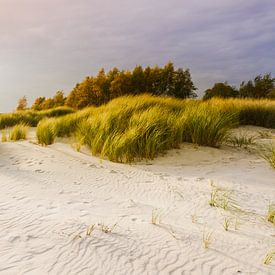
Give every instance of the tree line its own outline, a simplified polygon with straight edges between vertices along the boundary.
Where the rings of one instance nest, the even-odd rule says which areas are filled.
[[[31,108],[34,110],[43,110],[63,106],[68,106],[76,109],[80,109],[89,106],[99,106],[108,102],[117,97],[127,95],[137,95],[145,93],[161,96],[167,96],[184,99],[197,97],[196,88],[193,83],[189,69],[184,70],[183,68],[175,69],[173,63],[169,62],[163,67],[156,66],[143,68],[142,66],[136,66],[132,71],[128,70],[120,70],[116,67],[107,72],[102,68],[96,76],[88,76],[81,82],[76,85],[66,98],[63,91],[58,91],[54,96],[49,98],[41,97],[36,98]],[[226,82],[222,83],[216,83],[212,88],[205,90],[203,98],[205,100],[215,97],[228,98],[232,97],[247,98],[271,98],[275,99],[275,78],[272,78],[271,74],[267,74],[263,76],[259,75],[253,80],[246,82],[242,82],[239,89],[235,88]],[[17,110],[23,110],[27,109],[27,101],[26,97],[21,97],[17,106]]]
[[[275,78],[272,77],[271,74],[266,74],[264,75],[259,75],[254,78],[254,80],[250,80],[247,82],[243,81],[240,85],[240,88],[238,89],[235,87],[230,85],[226,82],[222,83],[216,83],[211,89],[207,89],[204,94],[203,99],[207,100],[213,97],[228,98],[252,98],[257,99],[264,98],[275,99]]]
[[[169,62],[163,67],[156,66],[143,68],[142,66],[136,66],[132,71],[128,70],[119,70],[118,68],[114,68],[107,72],[103,69],[100,70],[96,76],[87,76],[81,83],[77,83],[71,92],[65,97],[63,91],[58,91],[53,98],[40,97],[35,100],[31,108],[35,110],[42,110],[66,105],[67,106],[79,109],[89,106],[99,106],[108,102],[117,97],[127,95],[137,95],[145,93],[162,96],[169,96],[179,98],[185,98],[196,97],[196,88],[193,83],[189,69],[185,70],[181,68],[175,69],[173,63]],[[26,108],[26,98],[22,97],[18,103],[17,110],[22,110]]]

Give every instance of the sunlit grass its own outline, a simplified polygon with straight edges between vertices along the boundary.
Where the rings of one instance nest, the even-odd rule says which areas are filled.
[[[19,124],[26,124],[33,127],[37,126],[38,122],[44,118],[61,116],[74,112],[72,108],[66,107],[58,107],[58,108],[42,111],[36,111],[30,110],[11,113],[4,114],[0,114],[0,129],[4,129],[8,127],[12,127]]]
[[[270,204],[268,208],[267,219],[267,220],[275,225],[275,204]]]
[[[10,135],[9,137],[11,141],[16,141],[23,140],[27,139],[28,126],[23,124],[19,124],[19,125],[14,126],[10,133]]]
[[[147,95],[116,98],[107,104],[96,108],[91,107],[78,112],[48,121],[44,120],[39,123],[37,131],[38,142],[45,145],[53,143],[56,137],[74,136],[79,149],[83,144],[90,148],[92,154],[117,162],[132,162],[144,159],[152,159],[169,149],[178,148],[182,142],[190,142],[199,145],[218,147],[228,140],[231,129],[246,121],[250,121],[256,125],[262,122],[249,119],[244,120],[242,111],[257,108],[261,113],[261,107],[271,118],[275,109],[275,103],[267,100],[258,101],[237,99],[231,100],[212,99],[206,102],[197,100],[179,100],[171,98],[155,97]],[[253,142],[252,137],[251,140],[239,140],[236,142],[242,146]],[[41,133],[41,129],[46,133],[46,137]]]

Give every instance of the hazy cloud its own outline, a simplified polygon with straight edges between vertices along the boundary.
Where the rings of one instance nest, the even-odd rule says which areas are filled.
[[[135,0],[80,0],[57,0],[53,1],[37,0],[0,0],[0,112],[13,109],[19,96],[26,95],[31,102],[36,96],[51,96],[59,89],[69,92],[73,86],[87,75],[95,74],[101,67],[110,68],[114,66],[121,68],[131,68],[137,64],[150,65],[163,64],[170,60],[177,66],[190,68],[195,84],[202,91],[217,81],[227,81],[237,85],[242,80],[251,78],[260,73],[275,72],[274,60],[275,56],[275,2],[271,0],[222,0],[195,0],[191,1],[181,0]]]

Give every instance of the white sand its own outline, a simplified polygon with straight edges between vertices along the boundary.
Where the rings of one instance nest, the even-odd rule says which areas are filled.
[[[246,150],[227,147],[220,149],[200,147],[196,149],[190,145],[184,145],[180,150],[172,150],[166,155],[148,163],[132,165],[116,164],[76,152],[68,145],[58,143],[45,148],[26,141],[14,143],[0,143],[0,274],[186,274],[275,274],[275,260],[269,265],[263,265],[264,256],[275,246],[275,226],[265,220],[269,202],[275,201],[275,171],[262,159]],[[232,190],[231,198],[235,200],[243,212],[225,211],[220,208],[210,207],[209,202],[211,190],[210,179],[218,186]],[[202,238],[204,233],[212,233],[211,242],[209,249],[203,247]],[[162,215],[161,223],[157,225],[151,224],[152,210]],[[109,226],[117,225],[110,234],[102,232],[99,223]],[[228,216],[231,222],[228,232],[223,229],[224,218]],[[86,235],[87,227],[96,223],[96,227],[90,237]],[[237,228],[235,228],[235,215],[237,219]]]

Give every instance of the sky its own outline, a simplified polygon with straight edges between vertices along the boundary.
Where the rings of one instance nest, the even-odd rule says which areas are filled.
[[[131,69],[136,65],[163,65],[169,61],[173,61],[176,67],[189,68],[194,82],[199,94],[217,82],[227,82],[238,87],[241,81],[253,78],[258,74],[271,73],[275,76],[275,0],[123,0],[0,0],[0,112],[7,112],[15,109],[18,99],[26,95],[30,105],[37,96],[53,96],[57,90],[63,90],[66,94],[72,90],[76,83],[82,81],[87,75],[95,75],[102,66],[107,70],[115,66],[121,69]]]

